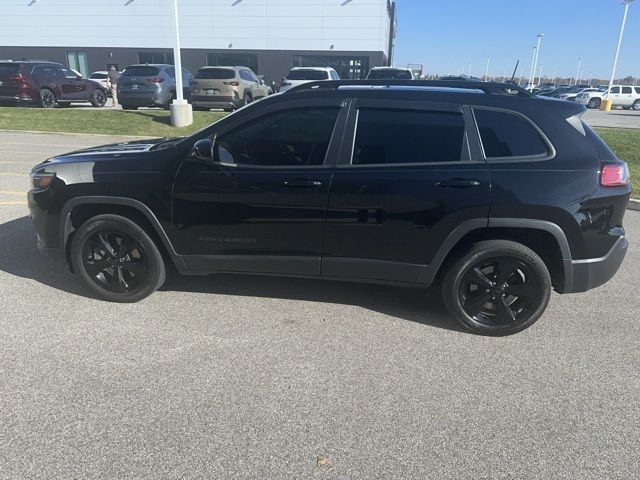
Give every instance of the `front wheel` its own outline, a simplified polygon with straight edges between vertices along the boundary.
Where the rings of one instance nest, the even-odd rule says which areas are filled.
[[[146,231],[127,218],[121,216],[108,214],[95,216],[83,224],[74,235],[71,248],[71,259],[74,269],[81,277],[86,285],[102,299],[114,302],[136,302],[150,295],[164,283],[166,273],[164,261],[158,248]]]
[[[107,98],[106,94],[101,90],[96,89],[93,93],[91,97],[90,101],[93,107],[100,108],[104,107],[105,103],[106,105]]]
[[[587,105],[588,107],[593,109],[601,107],[600,106],[600,99],[596,98],[591,98],[593,99],[590,99]]]
[[[450,314],[460,323],[474,332],[485,335],[500,336],[514,334],[532,325],[544,312],[548,304],[552,288],[550,274],[543,260],[532,250],[517,242],[502,240],[492,240],[476,243],[470,251],[454,263],[446,273],[443,284],[443,300]]]

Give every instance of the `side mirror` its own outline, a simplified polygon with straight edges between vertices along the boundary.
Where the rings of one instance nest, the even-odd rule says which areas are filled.
[[[209,138],[205,138],[197,141],[193,146],[192,155],[201,160],[212,162],[213,160],[213,154],[214,140]]]

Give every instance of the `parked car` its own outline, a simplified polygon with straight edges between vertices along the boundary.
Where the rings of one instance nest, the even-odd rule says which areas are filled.
[[[339,80],[340,78],[337,72],[332,67],[294,67],[289,72],[285,78],[283,78],[279,91],[282,92],[286,91],[298,85],[314,81],[325,80]]]
[[[608,89],[602,90],[600,89],[594,92],[583,92],[577,96],[576,101],[590,108],[599,108],[603,99],[611,99],[613,107],[621,107],[625,109],[629,109],[640,110],[640,86],[632,86],[616,85],[611,88],[610,94]]]
[[[118,81],[117,93],[119,102],[125,110],[132,110],[141,107],[159,107],[167,109],[176,97],[176,89],[175,66],[166,64],[140,64],[126,67],[122,73]],[[182,68],[183,96],[189,98],[189,84],[193,77],[187,69]]]
[[[261,84],[267,87],[267,94],[269,95],[273,94],[277,92],[277,87],[275,82],[268,77],[264,75],[257,75],[258,78]]]
[[[164,283],[167,261],[183,274],[196,275],[230,272],[347,280],[409,286],[440,285],[448,311],[463,325],[480,334],[503,335],[517,332],[533,324],[546,309],[552,288],[561,293],[583,292],[606,283],[620,267],[628,247],[622,222],[631,191],[628,168],[580,118],[586,108],[575,103],[541,99],[516,86],[481,82],[391,81],[313,82],[254,103],[188,137],[140,141],[97,147],[52,157],[32,169],[28,204],[40,248],[63,257],[91,292],[108,301],[131,302],[145,298]],[[361,88],[385,84],[385,89]]]
[[[241,66],[207,66],[199,69],[190,84],[191,92],[191,102],[195,110],[201,110],[215,108],[222,108],[226,111],[231,111],[265,97],[269,95],[269,89],[266,85],[262,84],[256,75],[251,69]]]
[[[563,86],[546,93],[541,93],[540,95],[559,99],[560,95],[567,94],[571,92],[579,89],[590,88],[590,85],[577,85],[575,86]]]
[[[93,72],[89,75],[88,79],[93,81],[97,83],[103,87],[103,88],[108,89],[107,86],[108,71],[96,71],[94,72]]]
[[[411,70],[407,68],[391,67],[373,67],[369,72],[366,79],[393,79],[408,80],[413,79],[413,74]]]
[[[585,88],[577,87],[557,96],[558,99],[563,100],[571,101],[575,101],[577,97],[580,93],[585,93],[596,92],[600,91],[596,88]]]
[[[91,102],[94,107],[103,107],[106,102],[107,96],[106,90],[92,81],[85,79],[79,74],[60,64],[52,62],[34,61],[2,61],[0,65],[0,102],[15,104],[30,104],[39,106],[43,108],[52,108],[56,106],[67,106],[73,103]]]

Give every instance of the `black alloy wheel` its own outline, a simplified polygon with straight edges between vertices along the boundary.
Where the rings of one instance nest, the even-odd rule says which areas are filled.
[[[54,108],[56,104],[56,99],[55,94],[50,90],[45,88],[40,91],[40,106],[43,108]]]
[[[98,108],[102,108],[106,104],[107,98],[106,94],[101,90],[100,89],[96,89],[93,93],[91,98],[91,102],[92,106]]]
[[[94,282],[104,289],[116,293],[131,293],[135,292],[145,285],[148,272],[147,256],[144,248],[140,243],[124,232],[106,230],[97,232],[88,238],[83,247],[83,264],[85,269]]]
[[[512,241],[495,240],[477,243],[470,252],[453,265],[446,275],[443,290],[444,300],[450,313],[461,323],[475,332],[490,335],[506,335],[518,332],[533,324],[543,313],[549,301],[551,289],[551,280],[546,266],[540,257],[526,246]]]
[[[165,267],[162,255],[154,242],[145,230],[128,218],[115,215],[99,215],[85,222],[74,235],[71,248],[71,259],[74,269],[91,289],[105,300],[119,302],[133,302],[143,299],[161,286],[165,279]]]

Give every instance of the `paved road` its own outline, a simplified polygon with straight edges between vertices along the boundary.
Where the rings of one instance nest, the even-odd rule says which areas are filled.
[[[546,316],[530,329],[510,338],[484,338],[461,331],[447,317],[436,293],[364,285],[238,276],[172,279],[150,299],[134,305],[110,304],[90,298],[73,276],[41,258],[36,250],[33,231],[21,202],[28,183],[23,173],[49,153],[106,142],[104,138],[0,133],[0,306],[0,478],[50,478],[391,479],[631,479],[640,472],[640,296],[640,212],[627,212],[626,221],[632,249],[614,281],[591,293],[553,297]],[[318,466],[318,456],[325,456],[328,463]]]
[[[584,116],[585,121],[592,127],[629,128],[640,129],[640,111],[616,109],[609,112],[605,112],[594,109],[588,109]]]

